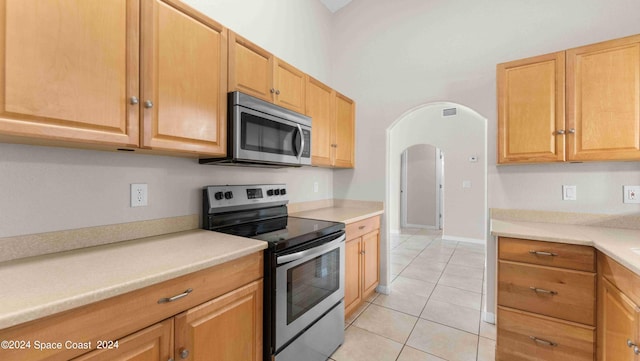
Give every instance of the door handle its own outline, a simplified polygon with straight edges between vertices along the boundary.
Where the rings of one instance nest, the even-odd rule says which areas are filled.
[[[302,251],[291,254],[281,256],[277,257],[276,261],[277,265],[301,259],[307,256],[312,254],[316,254],[320,255],[326,251],[334,247],[345,240],[346,236],[344,234],[337,239],[323,245]]]
[[[301,143],[298,155],[297,154],[297,159],[300,159],[304,150],[305,143],[304,139],[304,135],[301,127],[298,123],[297,126],[299,133],[301,141]]]

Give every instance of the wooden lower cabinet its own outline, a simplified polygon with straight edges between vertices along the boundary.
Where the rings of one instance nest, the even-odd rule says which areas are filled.
[[[638,304],[639,299],[635,293],[640,292],[637,288],[640,287],[640,277],[599,252],[598,257],[598,268],[599,272],[598,287],[598,361],[640,361],[640,349],[635,353],[636,347],[640,347],[640,308]]]
[[[345,264],[345,317],[349,317],[368,296],[374,292],[379,282],[379,232],[380,216],[374,217],[350,224],[346,227]]]
[[[564,247],[557,243],[500,237],[498,241],[498,306],[496,359],[505,361],[594,360],[596,340],[596,321],[595,312],[596,291],[595,256],[594,252],[581,246]],[[546,264],[552,264],[560,267],[551,267]],[[573,266],[584,270],[572,269]]]
[[[173,351],[173,319],[169,319],[116,341],[108,341],[97,347],[104,347],[106,348],[93,351],[87,354],[74,359],[73,361],[146,361],[170,360]]]
[[[497,335],[501,345],[496,349],[496,359],[507,361],[542,360],[547,361],[558,360],[593,361],[594,354],[593,350],[595,342],[595,327],[556,319],[531,313],[503,307],[498,307],[498,319],[500,324],[497,331]]]
[[[197,360],[236,361],[259,361],[262,357],[263,254],[258,252],[225,263],[101,301],[23,324],[0,330],[0,340],[40,340],[48,342],[62,343],[63,347],[40,350],[32,349],[24,350],[0,349],[0,360],[41,361],[96,361],[100,360],[137,361]],[[76,342],[79,347],[67,347],[65,341]],[[101,346],[112,346],[107,349],[97,349]]]
[[[176,336],[175,345],[176,359],[188,357],[189,360],[198,361],[212,360],[219,361],[258,361],[262,359],[262,298],[263,282],[260,280],[189,310],[175,317]]]

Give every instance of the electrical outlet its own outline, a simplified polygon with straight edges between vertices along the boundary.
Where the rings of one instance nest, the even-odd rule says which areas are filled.
[[[130,195],[131,203],[131,207],[135,207],[146,206],[148,205],[148,188],[147,184],[131,184],[131,190]]]
[[[314,182],[313,185],[313,192],[316,193],[319,191],[319,186],[318,182]]]
[[[640,186],[623,186],[623,203],[640,203]]]

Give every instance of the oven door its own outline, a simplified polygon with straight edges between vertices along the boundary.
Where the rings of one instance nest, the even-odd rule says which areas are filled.
[[[241,160],[291,164],[296,165],[310,165],[311,127],[247,108],[236,106],[234,110],[234,127],[235,131],[234,148],[234,157]]]
[[[291,254],[277,256],[276,260],[275,335],[275,349],[277,353],[286,344],[323,315],[344,298],[344,289],[345,235],[343,231],[338,237],[334,235],[326,242],[310,242],[317,246]]]

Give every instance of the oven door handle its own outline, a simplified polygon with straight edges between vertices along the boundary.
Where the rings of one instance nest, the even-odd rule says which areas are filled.
[[[340,243],[346,241],[346,235],[343,234],[338,238],[330,242],[317,247],[298,252],[277,257],[276,260],[277,265],[282,264],[301,259],[310,255],[316,254],[320,255],[333,248]]]

